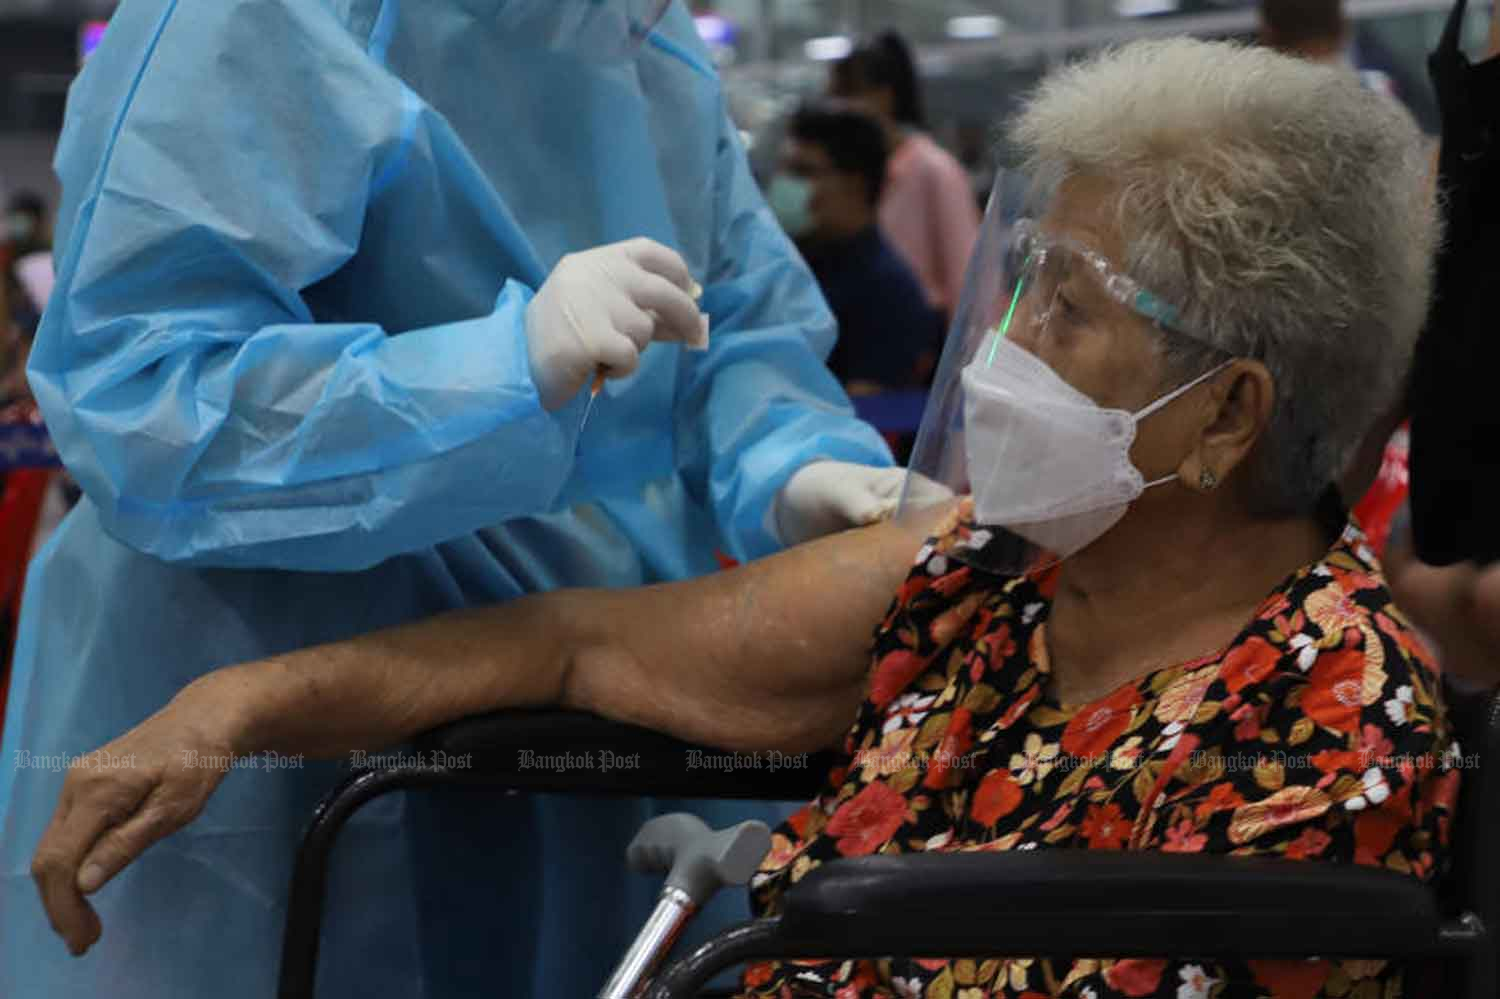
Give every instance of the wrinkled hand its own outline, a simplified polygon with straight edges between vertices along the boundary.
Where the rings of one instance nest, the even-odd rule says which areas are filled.
[[[97,942],[103,928],[87,898],[155,843],[195,819],[226,774],[231,753],[229,732],[212,713],[179,698],[129,732],[79,761],[67,774],[55,813],[34,855],[31,872],[52,926],[76,957]]]
[[[775,517],[778,535],[783,544],[791,546],[853,527],[865,526],[887,519],[895,513],[908,477],[907,470],[902,468],[880,468],[836,461],[817,461],[798,470],[779,493],[775,507]],[[937,500],[952,497],[947,489],[922,477],[916,477],[913,485],[914,493]]]
[[[553,411],[567,402],[602,369],[606,377],[617,378],[631,374],[638,367],[640,353],[655,340],[675,341],[702,348],[707,346],[708,323],[694,300],[699,290],[682,258],[667,246],[642,238],[600,247],[562,257],[526,310],[526,331],[532,375],[545,408]]]
[[[1422,563],[1412,549],[1408,533],[1393,529],[1383,562],[1396,603],[1435,644],[1443,673],[1467,688],[1484,688],[1500,683],[1500,565],[1481,568],[1470,562],[1441,568]]]

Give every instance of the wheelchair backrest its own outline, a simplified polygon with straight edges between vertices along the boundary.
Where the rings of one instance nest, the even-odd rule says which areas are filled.
[[[1457,812],[1450,834],[1454,861],[1446,893],[1455,914],[1468,912],[1478,916],[1491,934],[1500,928],[1500,832],[1500,693],[1478,697],[1449,694],[1449,706],[1461,752],[1462,772]]]

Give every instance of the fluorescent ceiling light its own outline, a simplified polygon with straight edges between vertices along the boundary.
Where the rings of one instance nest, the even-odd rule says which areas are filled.
[[[816,61],[829,61],[841,59],[848,55],[853,49],[853,43],[847,36],[837,35],[809,39],[804,45],[804,51],[807,58]]]
[[[1115,7],[1117,14],[1123,17],[1141,17],[1176,12],[1180,7],[1179,0],[1116,0]]]
[[[983,39],[996,37],[1004,30],[1005,24],[1002,18],[991,15],[969,15],[950,18],[947,23],[947,35],[955,39]]]
[[[707,44],[725,46],[732,44],[735,32],[733,24],[724,17],[714,14],[696,15],[694,19],[697,32],[702,40]]]

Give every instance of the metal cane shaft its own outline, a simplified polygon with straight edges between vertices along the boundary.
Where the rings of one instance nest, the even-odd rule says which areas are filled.
[[[669,887],[664,889],[652,914],[610,979],[599,994],[599,999],[634,999],[675,943],[680,934],[697,909],[689,896],[679,889]]]

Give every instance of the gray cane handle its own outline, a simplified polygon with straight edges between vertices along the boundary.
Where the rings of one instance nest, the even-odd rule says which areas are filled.
[[[627,860],[631,869],[644,873],[667,873],[666,887],[683,891],[701,908],[722,886],[747,884],[770,848],[770,831],[763,822],[748,821],[720,831],[712,830],[698,817],[683,813],[677,813],[655,818],[642,827],[627,850]]]

